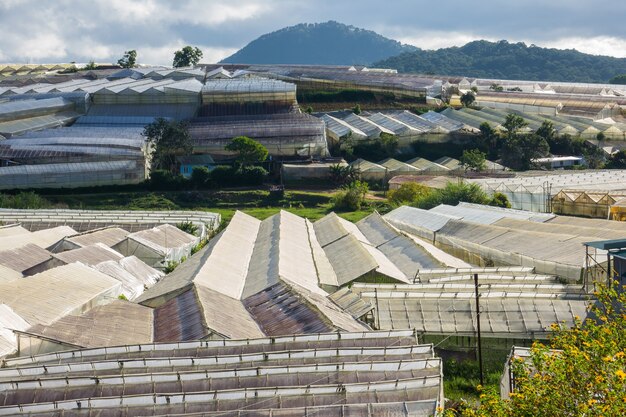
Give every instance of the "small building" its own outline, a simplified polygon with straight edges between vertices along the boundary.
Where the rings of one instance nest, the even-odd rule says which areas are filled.
[[[585,165],[585,158],[578,156],[553,156],[549,157],[533,159],[532,162],[536,165],[549,169],[561,169],[571,167]]]
[[[191,177],[194,168],[199,167],[206,167],[210,172],[214,169],[216,165],[214,160],[211,156],[206,154],[200,155],[193,155],[178,157],[176,158],[178,163],[180,166],[180,173],[183,177],[187,178]]]

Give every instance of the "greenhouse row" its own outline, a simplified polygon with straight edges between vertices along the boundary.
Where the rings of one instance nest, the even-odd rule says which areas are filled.
[[[534,175],[520,175],[510,178],[472,179],[467,181],[479,184],[483,189],[490,194],[497,192],[505,194],[508,198],[513,208],[541,212],[547,212],[551,211],[552,198],[562,190],[609,191],[615,191],[626,190],[626,170],[603,170],[597,171],[587,170],[581,172],[555,171],[548,173],[534,173]]]

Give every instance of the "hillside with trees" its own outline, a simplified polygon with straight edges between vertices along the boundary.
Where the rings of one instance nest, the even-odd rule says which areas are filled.
[[[390,68],[394,68],[401,72],[446,75],[460,75],[470,77],[548,81],[583,82],[607,83],[611,80],[622,83],[622,77],[615,77],[626,72],[626,58],[618,58],[585,54],[572,49],[564,50],[540,47],[533,45],[528,46],[523,43],[510,43],[506,41],[492,42],[481,40],[471,42],[461,47],[453,47],[434,50],[418,50],[403,53],[393,57],[375,62],[372,66]]]
[[[269,64],[361,65],[368,65],[373,62],[403,53],[418,49],[384,37],[374,32],[346,25],[333,21],[323,23],[307,24],[300,24],[282,29],[262,36],[251,42],[239,51],[222,61],[224,63]]]

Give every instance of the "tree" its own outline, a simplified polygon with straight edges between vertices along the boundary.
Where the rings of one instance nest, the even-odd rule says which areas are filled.
[[[544,157],[549,153],[549,146],[545,139],[535,134],[527,134],[525,135],[514,135],[506,140],[501,150],[501,158],[505,166],[517,170],[527,170],[531,168],[533,159]]]
[[[190,155],[193,151],[193,147],[187,124],[183,122],[173,120],[171,121],[161,118],[157,118],[154,122],[146,126],[142,134],[146,140],[152,147],[151,158],[151,171],[163,169],[168,171],[173,174],[177,174],[177,157]]]
[[[462,95],[461,94],[460,100],[463,106],[466,107],[470,107],[475,101],[475,97],[474,93],[470,91],[471,92],[467,92]]]
[[[397,189],[389,191],[388,196],[388,200],[393,203],[397,205],[411,203],[427,196],[432,193],[431,189],[425,185],[414,182],[408,182],[403,184]]]
[[[516,114],[510,113],[506,116],[505,121],[502,125],[507,131],[507,137],[510,139],[519,132],[519,130],[529,125],[522,117]]]
[[[537,129],[536,134],[542,137],[550,144],[552,143],[557,135],[556,128],[555,130],[553,122],[548,120],[544,120],[539,128]]]
[[[612,155],[608,162],[606,167],[608,168],[617,169],[622,169],[626,168],[626,150],[621,150]]]
[[[365,198],[369,190],[368,183],[357,180],[345,186],[342,191],[338,192],[332,199],[334,209],[347,209],[353,211],[360,210],[365,200]]]
[[[361,109],[360,104],[356,104],[356,106],[352,109],[353,113],[357,115],[361,114],[362,110]]]
[[[481,171],[486,169],[486,154],[477,149],[473,149],[471,150],[464,150],[459,160],[461,164],[466,170]]]
[[[197,47],[193,47],[188,45],[179,50],[174,52],[173,66],[174,68],[193,66],[197,65],[203,55],[202,51]]]
[[[489,203],[490,206],[493,206],[505,208],[511,208],[511,205],[509,201],[507,196],[504,194],[499,192],[495,192],[492,197],[491,201]]]
[[[394,156],[397,150],[398,146],[398,139],[395,135],[384,132],[380,133],[380,140],[381,146],[386,155],[390,157]]]
[[[240,168],[246,167],[253,164],[262,162],[266,160],[269,153],[266,147],[251,138],[244,136],[240,136],[232,139],[230,143],[224,148],[227,150],[238,154],[236,161]]]
[[[86,70],[94,70],[98,67],[97,66],[93,60],[91,60],[81,69]]]
[[[360,173],[359,169],[354,167],[350,165],[344,165],[336,164],[330,166],[329,171],[330,178],[332,182],[338,185],[343,185],[348,184],[360,179]]]
[[[473,417],[493,416],[498,417],[537,416],[626,416],[626,316],[624,308],[626,304],[626,292],[616,284],[608,286],[600,286],[596,292],[597,302],[590,304],[588,318],[575,320],[574,327],[568,328],[559,322],[551,326],[552,334],[549,346],[536,342],[532,345],[529,360],[514,360],[512,369],[515,376],[515,387],[509,399],[502,400],[494,389],[481,395],[481,402],[478,409],[467,408],[462,416]]]
[[[488,122],[483,122],[479,127],[481,133],[480,134],[478,140],[479,145],[487,154],[490,159],[494,159],[498,158],[499,152],[501,145],[501,140],[500,136],[491,126]]]
[[[118,65],[123,68],[133,68],[136,66],[136,62],[137,54],[136,50],[128,50],[130,51],[125,51],[124,56],[120,59],[118,61]]]
[[[626,84],[626,74],[619,74],[621,75],[617,75],[611,78],[609,81],[610,84]]]

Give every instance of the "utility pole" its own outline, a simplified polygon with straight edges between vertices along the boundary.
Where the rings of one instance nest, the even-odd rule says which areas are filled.
[[[483,365],[482,354],[481,336],[480,319],[480,315],[479,292],[478,275],[476,272],[474,275],[475,293],[475,297],[477,316],[476,321],[477,319],[477,348],[478,352],[479,368],[480,384],[484,385]]]

